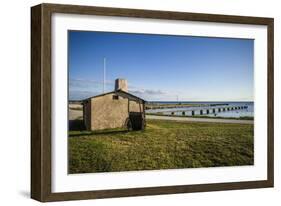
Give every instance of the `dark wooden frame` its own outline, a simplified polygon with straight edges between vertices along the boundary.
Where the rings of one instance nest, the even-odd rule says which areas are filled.
[[[257,188],[273,187],[274,181],[274,130],[273,125],[274,117],[273,62],[273,48],[274,26],[274,20],[270,18],[251,17],[207,14],[160,11],[144,10],[98,7],[69,5],[47,4],[41,4],[31,8],[31,197],[42,202],[53,201],[72,200],[117,197],[147,195],[153,195],[177,193],[197,192],[227,190]],[[146,188],[122,189],[91,191],[52,193],[51,188],[51,84],[51,15],[54,13],[62,13],[86,15],[116,16],[123,17],[151,18],[158,19],[181,20],[211,22],[234,23],[244,24],[263,25],[267,26],[268,41],[268,48],[267,52],[268,56],[268,73],[268,131],[267,135],[268,147],[267,180],[261,181],[254,181],[223,183],[192,185],[152,187]]]

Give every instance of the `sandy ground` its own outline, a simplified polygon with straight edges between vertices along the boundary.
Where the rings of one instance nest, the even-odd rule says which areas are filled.
[[[81,110],[75,110],[69,109],[69,120],[75,120],[82,117],[83,115],[83,111]]]
[[[205,122],[222,123],[229,123],[246,124],[252,124],[255,122],[252,120],[244,120],[226,119],[220,119],[202,118],[196,118],[180,117],[162,116],[150,115],[146,115],[146,118],[149,119],[166,120],[176,121],[193,122]]]
[[[69,108],[78,108],[82,109],[83,108],[82,104],[78,104],[73,103],[69,104]]]
[[[83,108],[82,104],[81,104],[72,103],[68,105],[69,111],[69,120],[74,120],[81,119],[83,116]]]

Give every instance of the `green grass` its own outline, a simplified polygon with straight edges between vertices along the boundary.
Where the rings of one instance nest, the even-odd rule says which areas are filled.
[[[219,166],[252,165],[254,160],[253,153],[253,125],[248,124],[197,123],[166,121],[160,120],[148,120],[146,129],[143,131],[132,131],[128,132],[121,129],[116,130],[106,130],[93,132],[81,131],[73,131],[69,132],[69,173],[76,173],[107,172],[121,171],[146,170],[187,168],[210,167]]]

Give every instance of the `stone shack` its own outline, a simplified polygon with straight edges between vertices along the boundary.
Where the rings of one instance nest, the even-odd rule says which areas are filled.
[[[91,97],[87,99],[83,100],[83,117],[85,126],[87,130],[97,130],[119,128],[126,128],[130,130],[143,130],[145,127],[145,101],[142,99],[129,93],[128,92],[128,87],[127,80],[123,79],[116,79],[115,84],[115,90],[111,92]]]

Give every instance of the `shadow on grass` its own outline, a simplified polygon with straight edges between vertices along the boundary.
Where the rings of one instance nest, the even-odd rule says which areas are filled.
[[[70,132],[69,135],[69,137],[82,136],[87,136],[102,135],[115,134],[126,133],[130,132],[128,130],[124,130],[112,131],[106,131],[103,130],[99,131],[85,131],[77,132],[73,133],[75,132]]]
[[[127,129],[121,128],[112,129],[108,129],[93,131],[87,131],[83,122],[83,120],[69,120],[69,137],[82,136],[80,135],[87,136],[99,135],[112,134],[127,133],[128,131]]]

